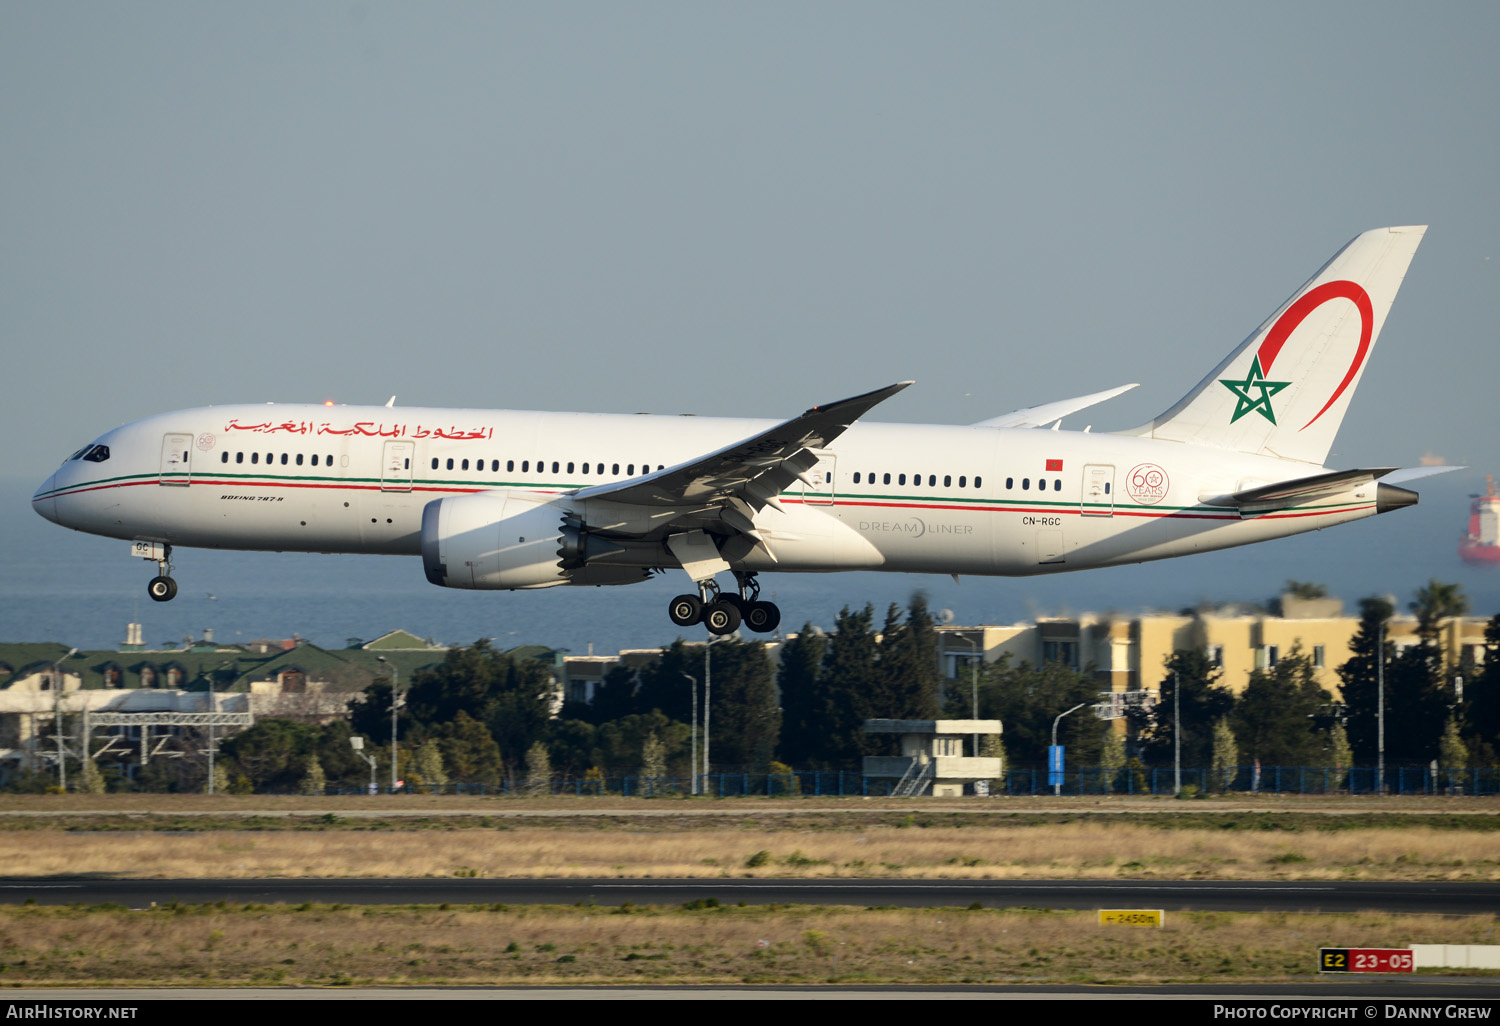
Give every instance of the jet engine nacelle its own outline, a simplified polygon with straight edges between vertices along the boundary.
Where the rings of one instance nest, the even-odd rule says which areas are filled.
[[[496,491],[479,494],[443,498],[427,504],[422,515],[421,548],[427,580],[439,586],[467,589],[535,589],[570,583],[560,562],[566,511],[552,501],[525,494]]]

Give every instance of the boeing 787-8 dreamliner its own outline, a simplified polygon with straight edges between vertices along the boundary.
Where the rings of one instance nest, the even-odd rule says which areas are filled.
[[[1119,433],[1059,431],[1060,419],[1135,386],[1029,408],[969,426],[863,423],[860,417],[912,383],[901,382],[780,421],[664,416],[281,404],[211,407],[154,415],[107,432],[69,457],[31,500],[39,514],[68,528],[128,540],[134,554],[158,564],[148,592],[158,602],[175,596],[171,557],[181,547],[420,555],[429,582],[464,589],[530,589],[566,585],[625,585],[680,567],[696,586],[668,604],[671,620],[721,633],[776,630],[781,613],[759,597],[758,573],[769,572],[887,571],[960,575],[1032,575],[1170,558],[1311,531],[1413,504],[1418,496],[1398,484],[1443,468],[1327,468],[1324,461],[1425,227],[1392,227],[1365,232],[1347,245],[1182,399],[1147,424]],[[735,589],[721,590],[717,578],[728,572]]]

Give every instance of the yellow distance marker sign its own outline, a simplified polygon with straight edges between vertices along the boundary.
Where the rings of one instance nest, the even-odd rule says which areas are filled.
[[[1099,914],[1099,925],[1113,925],[1147,927],[1162,927],[1164,923],[1164,911],[1159,909],[1155,910],[1144,910],[1100,909]]]

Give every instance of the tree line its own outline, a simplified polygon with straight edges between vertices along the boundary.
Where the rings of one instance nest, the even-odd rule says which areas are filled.
[[[1189,767],[1374,765],[1380,681],[1384,683],[1387,765],[1493,766],[1500,762],[1500,613],[1488,622],[1482,666],[1449,663],[1440,636],[1444,624],[1468,610],[1458,586],[1432,581],[1409,606],[1417,620],[1417,643],[1397,651],[1388,634],[1394,606],[1383,598],[1363,599],[1350,659],[1340,668],[1342,701],[1320,687],[1310,655],[1296,650],[1253,674],[1238,696],[1224,683],[1222,670],[1201,650],[1176,651],[1160,670],[1158,704],[1129,711],[1126,732],[1084,708],[1056,723],[1070,766],[1171,766],[1174,746],[1174,705],[1180,705],[1182,764]],[[1008,768],[1043,769],[1058,713],[1098,702],[1102,687],[1092,668],[1002,659],[944,681],[939,668],[937,627],[920,594],[903,607],[891,605],[878,625],[873,607],[841,609],[830,633],[807,625],[784,643],[774,664],[762,642],[723,637],[710,645],[712,770],[759,773],[785,768],[857,770],[861,756],[895,754],[896,738],[862,732],[867,718],[969,718],[976,693],[979,717],[1003,721],[1004,734],[980,754],[1003,754]],[[640,669],[619,665],[606,674],[591,702],[554,703],[552,666],[498,651],[485,640],[449,651],[440,665],[416,672],[401,697],[396,740],[401,778],[409,784],[472,786],[541,779],[596,780],[626,776],[688,776],[694,703],[704,704],[705,646],[677,641]],[[379,785],[390,783],[391,682],[377,679],[343,720],[324,725],[269,718],[221,742],[215,790],[289,791],[362,786],[372,769],[349,744],[353,735],[365,737]],[[203,790],[207,768],[184,759],[151,763],[128,782],[115,769],[87,786],[160,790]],[[1452,683],[1461,674],[1466,683],[1461,699]]]

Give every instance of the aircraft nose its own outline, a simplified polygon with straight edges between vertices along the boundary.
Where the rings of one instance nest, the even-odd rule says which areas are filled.
[[[54,474],[47,479],[35,493],[32,500],[32,504],[37,513],[46,519],[55,523],[59,523],[56,510],[56,500],[54,496],[56,475]]]

